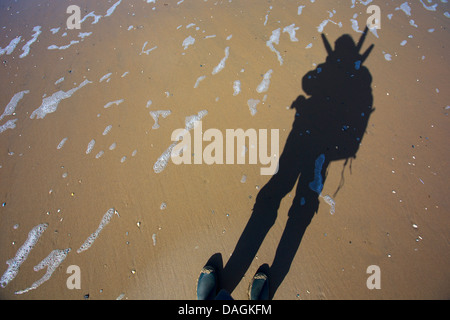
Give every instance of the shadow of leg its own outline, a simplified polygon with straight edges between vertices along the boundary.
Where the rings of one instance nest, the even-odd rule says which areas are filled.
[[[252,214],[231,256],[223,270],[222,274],[223,278],[222,284],[224,289],[231,293],[238,284],[246,272],[257,253],[266,235],[275,222],[278,208],[257,201]]]
[[[270,268],[270,293],[272,298],[276,291],[283,281],[288,272],[297,252],[304,234],[313,217],[316,210],[312,208],[304,208],[303,211],[290,215],[287,222],[275,254],[274,260]]]
[[[289,217],[284,230],[275,254],[274,260],[270,268],[270,293],[272,298],[276,291],[283,281],[288,272],[297,252],[304,234],[319,206],[318,194],[309,188],[309,183],[314,180],[314,166],[310,165],[314,162],[311,160],[301,175],[297,187],[296,194],[288,214]],[[322,173],[326,171],[326,167],[324,165]]]

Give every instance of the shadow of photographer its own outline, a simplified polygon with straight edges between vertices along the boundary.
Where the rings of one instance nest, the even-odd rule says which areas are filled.
[[[290,107],[296,110],[295,120],[279,160],[279,170],[258,193],[252,214],[230,258],[224,268],[221,277],[222,287],[231,293],[241,280],[248,269],[269,230],[275,223],[281,200],[297,185],[295,197],[288,213],[288,219],[269,271],[271,298],[289,271],[303,236],[314,215],[318,210],[319,200],[330,162],[339,160],[355,158],[372,112],[373,99],[371,89],[372,78],[368,69],[362,65],[372,50],[373,44],[363,54],[359,53],[368,31],[367,27],[357,45],[350,35],[345,34],[336,39],[334,51],[323,33],[322,38],[328,55],[325,63],[318,65],[316,69],[307,73],[302,80],[303,91],[310,97],[299,96]],[[334,196],[342,185],[344,179],[342,174],[341,183]]]

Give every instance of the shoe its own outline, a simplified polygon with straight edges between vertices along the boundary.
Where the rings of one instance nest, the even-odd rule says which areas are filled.
[[[217,280],[216,273],[215,269],[211,266],[207,266],[203,267],[197,282],[197,300],[211,300],[215,298],[217,289]]]
[[[269,282],[268,277],[265,272],[260,271],[261,267],[254,276],[251,281],[248,294],[250,300],[269,300]]]

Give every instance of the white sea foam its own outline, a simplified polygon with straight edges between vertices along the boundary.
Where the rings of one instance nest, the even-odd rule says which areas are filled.
[[[302,13],[303,8],[305,8],[305,6],[304,5],[300,5],[298,8],[297,13],[299,15],[303,14]]]
[[[97,24],[100,19],[103,16],[101,15],[96,15],[94,11],[93,11],[89,13],[83,17],[84,18],[80,20],[80,24],[84,22],[87,18],[91,17],[95,19],[94,20],[91,24]]]
[[[270,69],[264,74],[262,82],[260,83],[256,89],[257,92],[260,93],[265,92],[268,90],[270,83],[271,76],[273,71]]]
[[[108,134],[110,131],[112,127],[112,125],[108,125],[104,130],[103,134],[101,135],[105,135],[104,136]]]
[[[172,151],[174,147],[179,143],[177,142],[173,142],[161,155],[154,164],[153,169],[155,173],[159,173],[163,171],[166,167],[171,156]]]
[[[429,11],[436,11],[436,7],[439,5],[437,3],[430,6],[428,6],[421,0],[420,1],[425,9]]]
[[[251,114],[253,117],[257,112],[257,106],[260,102],[260,100],[256,99],[249,99],[247,103]]]
[[[350,19],[351,23],[352,21],[352,28],[355,32],[362,33],[363,33],[363,31],[359,29],[358,22],[356,19],[358,15],[356,12],[353,16],[353,19]]]
[[[322,197],[327,204],[330,205],[330,214],[332,214],[332,216],[335,212],[335,201],[328,195],[324,195],[326,196],[322,196]]]
[[[157,48],[157,46],[155,46],[149,49],[145,50],[144,50],[146,46],[148,43],[148,41],[146,41],[143,46],[141,50],[140,56],[141,55],[144,53],[147,55],[149,55],[149,53]]]
[[[193,129],[202,118],[208,114],[207,110],[201,110],[195,115],[187,116],[185,119],[185,129],[188,130],[188,131]]]
[[[74,93],[81,88],[88,84],[93,82],[86,80],[82,82],[79,86],[72,89],[66,92],[61,90],[61,91],[56,92],[50,96],[43,99],[40,107],[33,111],[31,115],[30,114],[30,119],[34,119],[35,117],[38,119],[43,119],[47,114],[52,113],[56,111],[59,103],[64,99],[71,97],[73,93]]]
[[[113,73],[108,73],[106,74],[100,78],[99,82],[101,83],[102,82],[108,79],[109,79],[112,74]]]
[[[92,139],[88,144],[86,151],[86,154],[89,154],[92,150],[95,144],[95,139]]]
[[[283,33],[288,33],[290,37],[290,41],[294,42],[298,42],[299,41],[296,37],[296,32],[299,28],[300,27],[295,27],[295,24],[291,24],[283,29]]]
[[[329,22],[333,23],[334,24],[339,26],[340,29],[342,27],[342,23],[341,22],[337,23],[334,21],[330,19],[325,19],[327,20],[323,20],[319,26],[317,28],[318,32],[321,33],[323,32],[324,28],[328,23]]]
[[[15,257],[6,261],[8,268],[2,276],[0,280],[0,284],[2,288],[6,287],[10,281],[14,279],[18,273],[21,265],[27,258],[30,252],[33,248],[48,226],[48,224],[39,224],[32,229],[28,234],[27,240],[25,242],[17,251]]]
[[[42,284],[50,279],[53,273],[65,259],[71,250],[70,248],[60,250],[54,250],[44,259],[37,265],[32,269],[36,272],[43,269],[47,266],[47,270],[43,277],[36,281],[29,287],[23,290],[16,291],[15,294],[23,294],[29,291],[38,288]]]
[[[64,76],[63,78],[62,76],[61,78],[55,81],[55,85],[57,85],[65,80]]]
[[[89,36],[94,32],[80,32],[78,35],[79,38],[84,39],[84,38]]]
[[[35,32],[32,36],[32,39],[27,42],[22,48],[23,52],[19,57],[19,58],[23,58],[29,54],[31,44],[32,44],[36,41],[38,37],[41,33],[41,26],[35,26],[33,29],[34,33]]]
[[[225,50],[225,56],[213,70],[212,73],[214,75],[221,71],[225,66],[226,60],[228,59],[229,55],[229,47],[226,47]]]
[[[189,37],[185,38],[182,44],[182,45],[184,48],[185,51],[189,46],[194,44],[195,42],[195,38],[191,37],[193,36],[187,36]]]
[[[21,40],[21,36],[19,36],[10,41],[9,45],[8,45],[4,48],[0,48],[0,56],[6,53],[8,55],[9,55],[13,52],[17,45],[20,41]]]
[[[62,148],[68,139],[66,136],[65,138],[63,138],[60,142],[57,147],[58,150]]]
[[[107,17],[111,15],[115,10],[119,4],[120,4],[122,0],[120,0],[118,1],[108,9],[106,15],[105,13],[105,17]]]
[[[80,247],[77,251],[77,253],[80,253],[90,248],[105,226],[108,224],[115,213],[118,215],[117,211],[113,208],[110,208],[104,215],[96,231],[91,234]]]
[[[197,88],[200,82],[201,81],[205,79],[207,77],[204,75],[199,77],[198,77],[194,86],[194,88]]]
[[[68,48],[74,44],[76,44],[80,42],[81,41],[75,40],[71,40],[69,44],[62,46],[51,45],[46,49],[51,50],[64,50]]]
[[[171,158],[171,154],[173,149],[178,143],[177,141],[171,144],[161,155],[154,164],[153,169],[155,173],[159,173],[163,171],[166,167],[170,158]],[[207,115],[207,110],[200,110],[197,115],[194,115],[186,117],[185,122],[185,130],[188,131],[194,128],[194,127],[203,117]]]
[[[165,118],[171,114],[171,110],[159,110],[157,111],[150,111],[150,115],[151,115],[155,122],[152,127],[152,129],[158,129],[160,126],[158,122],[159,118],[159,116],[163,116],[161,117]]]
[[[267,12],[267,13],[265,17],[264,27],[265,25],[266,27],[266,25],[268,21],[268,17],[272,8],[274,7],[270,6],[268,11]]]
[[[7,106],[6,106],[4,111],[2,115],[0,117],[0,122],[5,116],[9,116],[13,114],[14,113],[18,103],[24,96],[24,95],[29,93],[31,91],[27,90],[25,90],[15,94],[11,99]]]
[[[233,84],[233,96],[237,96],[241,91],[241,82],[239,80],[235,80]]]
[[[102,150],[98,152],[95,157],[97,159],[101,157],[102,155],[103,157],[104,151]]]
[[[266,46],[268,46],[272,52],[275,52],[277,56],[277,58],[281,66],[283,64],[283,60],[279,51],[275,49],[274,44],[279,44],[279,40],[281,31],[281,27],[277,29],[272,31],[272,34],[267,42],[266,41]]]
[[[105,109],[108,108],[114,104],[117,105],[121,104],[124,100],[125,99],[122,99],[118,100],[115,101],[109,102],[107,104],[106,103],[104,107]]]
[[[114,142],[110,145],[109,150],[114,150],[115,149],[117,144],[115,143],[117,142]]]
[[[400,10],[404,12],[407,16],[411,16],[411,8],[408,3],[409,2],[405,2],[401,4],[400,7],[395,8],[395,10]]]
[[[0,126],[0,133],[1,133],[7,130],[8,129],[14,129],[16,126],[15,122],[19,119],[12,119],[14,120],[9,120],[4,124]]]

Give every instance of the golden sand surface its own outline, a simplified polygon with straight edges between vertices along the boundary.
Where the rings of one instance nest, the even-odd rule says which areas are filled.
[[[330,43],[347,33],[357,42],[370,15],[366,11],[369,5],[380,6],[382,28],[368,34],[361,51],[375,44],[364,65],[370,73],[374,111],[371,115],[356,157],[344,167],[345,159],[330,162],[322,194],[332,196],[336,211],[330,215],[330,205],[319,196],[319,206],[299,245],[289,248],[296,252],[289,269],[273,295],[273,299],[446,299],[450,298],[449,201],[449,39],[449,5],[447,1],[271,0],[155,0],[88,1],[8,0],[0,3],[0,113],[7,112],[0,121],[0,172],[0,273],[2,277],[1,299],[84,299],[88,293],[90,299],[196,299],[196,282],[201,268],[212,255],[219,252],[226,265],[251,215],[258,193],[272,176],[260,175],[261,164],[175,164],[171,161],[157,174],[153,167],[172,143],[172,131],[185,127],[186,118],[206,110],[202,120],[203,131],[213,128],[225,133],[227,129],[278,129],[281,154],[297,112],[289,107],[303,92],[301,78],[328,58],[320,34],[325,34]],[[263,240],[254,259],[232,292],[234,299],[246,299],[249,282],[261,264],[272,264],[295,194],[295,187],[281,201],[276,221]],[[29,232],[41,223],[48,226],[21,261],[17,274],[5,283],[9,261],[24,251]],[[62,260],[49,259],[54,272],[34,289],[33,285],[52,268],[34,268],[52,252],[71,248]],[[80,29],[67,29],[68,5],[79,5],[83,19]],[[380,266],[382,288],[369,290],[366,284],[370,265]],[[68,268],[73,265],[80,267],[81,289],[67,288]],[[256,90],[270,69],[270,82],[265,92]],[[83,251],[81,246],[97,230],[95,241]],[[170,114],[159,114],[157,129],[151,113],[170,110]],[[250,99],[259,100],[253,115],[248,107]],[[240,81],[240,92],[234,92],[235,81]],[[279,30],[278,42],[269,40]],[[101,223],[110,208],[109,221]],[[23,49],[36,33],[35,41]],[[12,97],[24,90],[21,99]],[[223,69],[213,72],[224,61]],[[13,113],[5,110],[14,105]],[[44,109],[47,104],[57,108]]]

